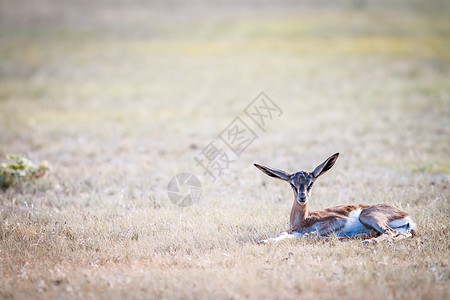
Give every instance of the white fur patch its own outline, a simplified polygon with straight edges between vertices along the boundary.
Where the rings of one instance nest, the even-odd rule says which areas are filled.
[[[395,220],[388,223],[388,226],[397,231],[405,233],[409,233],[411,229],[412,230],[416,229],[416,224],[413,222],[412,221],[410,217],[409,216],[404,218]]]
[[[394,229],[398,227],[401,227],[408,224],[411,220],[411,219],[409,216],[404,218],[395,220],[388,223],[388,226]]]
[[[354,236],[360,234],[368,233],[372,230],[368,228],[361,223],[359,219],[362,209],[358,209],[351,212],[350,213],[347,218],[345,225],[335,233],[339,236]]]

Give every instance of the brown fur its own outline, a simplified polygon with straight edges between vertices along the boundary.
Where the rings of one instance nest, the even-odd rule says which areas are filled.
[[[303,232],[307,228],[309,228],[318,222],[322,222],[333,221],[339,219],[346,219],[350,212],[359,208],[359,206],[353,205],[342,205],[330,208],[325,209],[320,211],[309,212],[308,203],[301,205],[295,200],[291,213],[290,220],[290,232],[294,231]]]
[[[378,218],[385,218],[386,222],[386,223],[409,216],[409,214],[402,210],[392,205],[388,204],[375,204],[377,205],[369,206],[361,212],[361,216],[362,215],[370,216],[369,215],[375,216]]]

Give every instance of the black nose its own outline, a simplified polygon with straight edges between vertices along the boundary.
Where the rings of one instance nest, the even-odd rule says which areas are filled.
[[[299,202],[306,202],[306,197],[298,197]]]

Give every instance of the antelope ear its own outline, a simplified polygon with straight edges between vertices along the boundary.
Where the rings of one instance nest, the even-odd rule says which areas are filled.
[[[311,173],[315,181],[315,179],[316,179],[323,174],[333,167],[339,155],[339,153],[335,153],[335,154],[326,159],[323,163],[316,167],[312,173]]]
[[[277,178],[285,181],[289,181],[290,176],[291,175],[286,172],[282,170],[274,169],[269,168],[261,165],[255,164],[253,165],[258,168],[260,170],[267,175],[271,177]]]

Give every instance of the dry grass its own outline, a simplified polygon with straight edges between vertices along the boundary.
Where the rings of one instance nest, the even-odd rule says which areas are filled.
[[[448,4],[442,1],[369,4],[361,1],[314,7],[305,4],[250,7],[240,4],[213,6],[200,1],[193,5],[131,2],[87,4],[3,1],[0,5],[0,158],[9,153],[21,153],[36,161],[47,160],[52,168],[50,176],[34,185],[24,185],[0,192],[0,298],[134,298],[253,298],[446,299],[450,298],[449,217],[450,73]],[[392,203],[409,211],[418,224],[420,237],[394,243],[363,247],[360,240],[306,239],[265,246],[255,245],[256,240],[275,236],[286,229],[292,198],[288,185],[267,178],[251,165],[257,162],[291,171],[310,169],[337,150],[342,153],[335,167],[316,184],[311,205],[314,210],[345,203]],[[285,111],[231,166],[229,171],[212,184],[192,158],[226,127],[262,89]],[[167,199],[166,187],[173,175],[185,171],[198,174],[203,183],[203,200],[187,208],[176,207]]]

